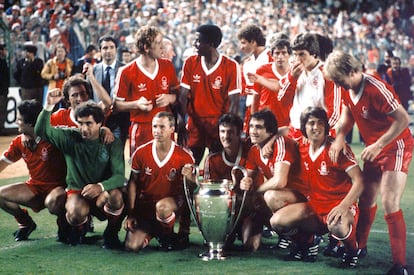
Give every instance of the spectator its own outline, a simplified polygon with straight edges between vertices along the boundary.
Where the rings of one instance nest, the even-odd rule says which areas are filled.
[[[73,74],[80,73],[82,73],[84,63],[89,63],[93,65],[97,63],[98,61],[96,58],[97,50],[96,46],[92,45],[88,45],[86,49],[86,53],[80,58],[76,60],[75,66],[73,69]]]
[[[413,99],[413,95],[411,89],[411,76],[408,68],[401,67],[401,59],[395,56],[391,58],[391,68],[387,69],[387,74],[389,78],[389,84],[393,85],[394,90],[398,96],[403,107],[408,110],[409,105],[409,101]]]
[[[41,74],[42,78],[49,82],[49,89],[58,88],[63,88],[63,83],[72,73],[73,61],[67,57],[67,51],[63,44],[57,44],[54,54],[55,56],[47,61],[42,70]]]
[[[37,50],[36,46],[32,45],[27,45],[24,47],[26,56],[22,59],[17,62],[16,69],[13,76],[21,88],[20,93],[22,100],[35,99],[42,103],[43,97],[43,91],[44,81],[41,76],[41,72],[43,68],[43,61],[36,57]]]
[[[7,115],[7,99],[8,91],[10,84],[10,71],[7,59],[8,54],[7,53],[7,48],[5,44],[0,44],[0,135],[4,134],[4,126],[6,121]]]

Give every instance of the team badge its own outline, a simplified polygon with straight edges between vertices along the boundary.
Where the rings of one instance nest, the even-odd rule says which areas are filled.
[[[221,76],[217,76],[212,85],[213,88],[216,89],[221,89],[222,85],[222,80]]]
[[[365,106],[364,105],[361,109],[361,115],[364,119],[368,119],[369,115],[368,108]]]
[[[163,76],[161,80],[161,89],[164,90],[168,90],[168,80],[166,76]]]
[[[321,164],[320,170],[319,168],[318,170],[320,174],[320,175],[325,176],[329,174],[329,172],[325,161],[322,161]]]
[[[168,181],[173,181],[175,180],[177,176],[177,172],[176,168],[172,168],[169,172],[167,176]]]
[[[305,170],[309,171],[309,166],[308,162],[304,161],[306,162],[304,162]]]
[[[47,148],[42,148],[41,153],[41,157],[42,161],[46,161],[50,158],[48,156],[48,152]]]

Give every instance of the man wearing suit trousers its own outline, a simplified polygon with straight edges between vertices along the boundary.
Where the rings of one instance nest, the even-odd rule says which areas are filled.
[[[124,65],[124,64],[117,60],[117,41],[112,36],[106,35],[99,38],[99,48],[101,52],[102,62],[94,65],[93,72],[95,77],[99,83],[101,83],[112,99],[113,97],[113,88],[115,85],[115,79],[119,68]],[[130,124],[129,112],[119,112],[117,113],[111,113],[109,117],[107,117],[105,124],[113,133],[116,137],[120,138],[124,146],[128,136],[129,122]],[[93,97],[95,101],[99,101],[99,98],[95,90]]]

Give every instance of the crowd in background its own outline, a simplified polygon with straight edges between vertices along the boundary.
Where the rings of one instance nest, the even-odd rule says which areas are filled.
[[[306,1],[278,0],[244,1],[218,0],[183,1],[151,0],[134,1],[128,0],[85,0],[79,1],[57,0],[32,0],[5,1],[0,6],[0,16],[10,29],[12,50],[11,62],[12,68],[21,57],[25,44],[32,43],[38,47],[37,56],[45,62],[54,54],[54,49],[58,43],[63,43],[68,51],[68,57],[75,62],[84,56],[89,45],[97,45],[99,37],[105,34],[113,35],[119,42],[119,52],[129,50],[134,55],[136,51],[134,44],[134,34],[139,27],[148,24],[158,26],[173,42],[176,55],[174,62],[177,69],[181,68],[183,60],[190,52],[196,27],[201,23],[214,23],[223,30],[223,41],[220,47],[220,51],[241,60],[236,34],[240,27],[250,23],[259,25],[270,39],[274,33],[282,31],[290,35],[291,39],[297,34],[304,31],[314,31],[330,36],[336,46],[358,57],[366,66],[383,62],[384,53],[389,50],[401,58],[403,66],[409,67],[412,75],[414,70],[414,6],[413,1],[407,0],[388,1],[360,0],[356,1],[344,0]]]

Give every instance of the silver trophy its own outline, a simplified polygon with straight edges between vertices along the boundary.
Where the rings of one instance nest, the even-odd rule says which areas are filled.
[[[198,187],[192,196],[188,185],[184,176],[184,188],[186,197],[190,210],[192,216],[209,247],[209,250],[199,255],[205,261],[217,259],[218,260],[223,260],[227,258],[223,250],[223,246],[227,238],[235,228],[241,215],[243,209],[246,196],[246,191],[244,191],[239,211],[236,218],[236,194],[233,190],[236,184],[235,170],[241,170],[246,177],[247,175],[246,169],[240,166],[234,166],[232,170],[232,180],[225,179],[217,180],[199,180],[199,174],[198,167],[194,165],[196,176],[196,183]]]

